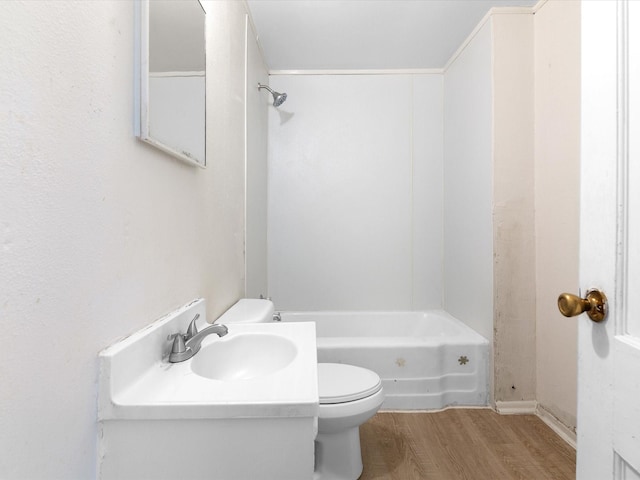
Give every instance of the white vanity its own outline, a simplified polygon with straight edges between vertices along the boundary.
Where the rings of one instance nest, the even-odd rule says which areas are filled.
[[[190,359],[179,363],[168,362],[172,344],[168,336],[185,332],[192,319],[199,313],[199,329],[207,327],[205,301],[201,299],[193,302],[104,350],[99,356],[98,453],[98,479],[181,479],[246,480],[251,479],[296,480],[313,479],[314,441],[317,429],[318,399],[315,327],[313,323],[292,323],[230,324],[226,336],[210,335],[203,340],[201,350]],[[224,324],[225,315],[238,315],[232,308],[215,323]]]

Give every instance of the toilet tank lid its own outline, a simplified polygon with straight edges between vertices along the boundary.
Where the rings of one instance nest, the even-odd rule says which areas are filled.
[[[259,323],[272,322],[274,310],[274,305],[272,301],[265,299],[246,299],[241,299],[230,308],[222,315],[218,319],[215,323],[223,324],[252,323]]]

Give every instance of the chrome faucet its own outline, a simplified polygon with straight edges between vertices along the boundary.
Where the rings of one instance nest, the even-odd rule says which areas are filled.
[[[173,343],[172,350],[169,357],[169,362],[176,363],[184,361],[194,356],[200,350],[201,344],[204,338],[212,334],[216,334],[220,337],[225,336],[228,332],[227,326],[221,324],[209,326],[198,332],[195,321],[199,318],[199,314],[196,314],[189,326],[185,334],[176,333],[168,336],[168,340],[173,339]]]

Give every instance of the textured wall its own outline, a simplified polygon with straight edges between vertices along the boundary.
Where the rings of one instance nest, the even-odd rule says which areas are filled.
[[[530,401],[536,399],[535,381],[536,363],[535,337],[536,333],[535,300],[536,279],[535,273],[534,174],[534,121],[533,14],[497,14],[492,16],[493,34],[493,86],[494,98],[493,135],[493,201],[494,291],[494,392],[496,401]]]
[[[0,317],[4,334],[0,356],[0,477],[14,479],[89,479],[95,476],[96,404],[96,355],[100,349],[196,297],[205,296],[213,318],[243,294],[244,176],[244,88],[245,8],[242,2],[207,2],[210,41],[215,47],[208,52],[209,81],[208,110],[208,169],[190,167],[133,138],[133,2],[22,2],[0,1],[0,104],[0,148],[3,156],[0,165]]]

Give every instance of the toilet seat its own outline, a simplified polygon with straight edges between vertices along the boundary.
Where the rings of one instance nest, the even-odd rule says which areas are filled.
[[[318,378],[319,396],[320,404],[336,404],[356,401],[370,396],[381,390],[382,384],[380,377],[374,372],[367,369],[351,365],[331,363],[318,363]]]

